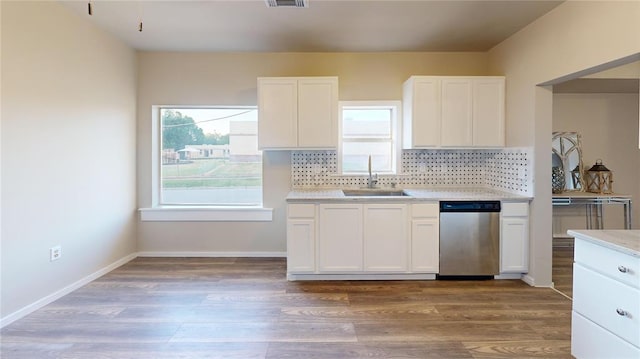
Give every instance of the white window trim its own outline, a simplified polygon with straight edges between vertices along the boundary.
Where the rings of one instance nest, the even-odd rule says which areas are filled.
[[[140,208],[140,221],[225,221],[234,222],[238,221],[242,222],[249,221],[273,221],[273,209],[260,207],[222,207],[200,206],[162,206],[164,207]]]
[[[339,175],[344,175],[361,176],[365,174],[358,172],[342,172],[343,131],[342,133],[343,125],[342,124],[343,118],[343,107],[353,107],[390,108],[392,111],[391,126],[392,130],[393,154],[394,161],[391,172],[375,172],[382,175],[396,175],[400,174],[401,167],[402,145],[402,121],[400,120],[402,115],[402,102],[395,100],[370,100],[366,101],[339,101],[339,126],[338,130],[339,134],[338,153],[337,159],[338,165],[337,171]]]
[[[160,105],[154,105],[152,109],[151,118],[152,122],[151,137],[151,207],[139,208],[141,221],[226,221],[234,222],[273,221],[273,209],[260,206],[219,206],[197,205],[160,205],[161,191],[160,181],[161,175],[161,152],[160,109],[165,108],[212,108],[212,106]],[[218,108],[241,108],[244,106],[214,106]],[[245,106],[250,109],[255,106]]]

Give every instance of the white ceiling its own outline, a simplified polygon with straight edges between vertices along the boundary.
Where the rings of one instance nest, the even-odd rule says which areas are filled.
[[[92,0],[93,16],[88,15],[88,1],[60,1],[74,12],[110,32],[134,48],[141,50],[164,51],[269,52],[360,52],[405,51],[486,51],[557,6],[564,1],[527,1],[523,0],[499,1],[476,0],[470,1],[451,0],[447,1],[421,0],[406,1],[396,0],[309,0],[309,8],[268,8],[264,0],[154,1],[130,1]],[[143,23],[143,32],[138,31],[139,18]]]

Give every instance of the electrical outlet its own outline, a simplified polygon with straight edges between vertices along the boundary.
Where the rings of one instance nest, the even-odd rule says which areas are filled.
[[[60,258],[62,255],[62,249],[60,245],[49,248],[51,249],[50,250],[50,261],[54,261],[60,259]]]

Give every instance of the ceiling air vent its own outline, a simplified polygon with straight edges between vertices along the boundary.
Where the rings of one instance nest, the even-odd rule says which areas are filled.
[[[308,7],[308,4],[309,0],[265,0],[268,7],[297,7],[301,8],[304,7]]]

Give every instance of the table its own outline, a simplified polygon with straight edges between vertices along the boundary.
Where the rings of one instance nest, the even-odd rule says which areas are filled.
[[[624,225],[626,229],[631,229],[631,210],[632,196],[630,195],[612,193],[610,194],[602,194],[586,192],[570,191],[552,195],[552,202],[553,206],[586,205],[586,225],[587,229],[599,229],[603,229],[603,217],[602,204],[623,205]],[[593,222],[594,212],[595,214],[596,224],[595,228]]]

